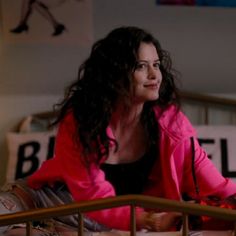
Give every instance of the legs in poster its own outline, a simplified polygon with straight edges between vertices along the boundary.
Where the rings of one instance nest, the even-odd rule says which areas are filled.
[[[28,22],[33,11],[34,10],[38,11],[37,12],[51,23],[54,29],[54,31],[52,34],[52,36],[57,36],[63,33],[66,29],[64,25],[56,20],[56,19],[50,11],[48,6],[44,2],[36,0],[23,0],[21,11],[21,15],[19,24],[14,28],[9,31],[16,34],[24,33],[22,32],[28,32],[29,28],[28,26]]]

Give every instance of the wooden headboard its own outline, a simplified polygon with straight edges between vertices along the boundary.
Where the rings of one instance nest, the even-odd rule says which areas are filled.
[[[180,93],[182,101],[183,107],[189,106],[190,107],[201,110],[202,116],[199,123],[202,124],[210,124],[215,121],[213,116],[217,115],[221,115],[223,119],[222,120],[222,124],[228,124],[235,125],[236,123],[236,99],[225,98],[221,96],[212,95],[208,95],[199,93],[196,93],[184,91]],[[185,110],[188,116],[188,108]],[[220,114],[217,114],[217,110],[218,112]]]
[[[218,96],[214,95],[210,95],[204,94],[185,91],[181,91],[180,96],[182,103],[183,109],[187,115],[194,124],[209,124],[214,123],[214,117],[217,115],[222,117],[222,121],[218,121],[218,123],[236,125],[236,99],[231,99]],[[51,111],[46,111],[44,112],[40,112],[32,115],[41,119],[52,119],[56,114]],[[191,115],[193,111],[194,115]],[[196,119],[196,115],[199,117]]]

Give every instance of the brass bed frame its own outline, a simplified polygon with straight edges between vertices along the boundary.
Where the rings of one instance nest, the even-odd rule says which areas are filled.
[[[223,110],[235,116],[236,114],[236,99],[223,97],[221,96],[203,94],[199,93],[195,93],[186,91],[181,91],[180,96],[183,105],[186,104],[197,107],[202,107],[204,111],[203,124],[208,125],[210,124],[211,113],[211,109],[214,109]],[[236,121],[231,121],[231,125],[236,125]]]
[[[168,211],[182,212],[183,223],[182,232],[182,236],[187,236],[189,231],[188,228],[188,215],[203,215],[225,220],[233,221],[236,223],[236,210],[228,209],[221,208],[212,206],[203,206],[199,204],[184,202],[153,197],[140,195],[123,195],[125,196],[120,196],[101,199],[86,201],[78,203],[73,203],[65,205],[62,205],[50,208],[45,208],[33,210],[19,212],[12,214],[6,214],[0,216],[0,226],[22,223],[26,223],[26,236],[32,236],[32,221],[36,221],[55,217],[69,215],[74,214],[78,214],[78,236],[83,236],[83,214],[90,211],[94,211],[122,206],[126,205],[130,206],[131,215],[130,220],[130,236],[136,236],[136,226],[135,207],[139,206],[142,207],[152,209],[158,209]],[[236,236],[236,224],[235,225],[234,234],[232,235]]]

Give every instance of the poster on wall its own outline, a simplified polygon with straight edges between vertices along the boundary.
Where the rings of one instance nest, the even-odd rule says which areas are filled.
[[[2,28],[2,11],[1,4],[1,0],[0,1],[0,49],[1,51],[3,37]]]
[[[85,45],[90,45],[93,39],[92,20],[92,0],[1,0],[2,12],[3,40],[7,43],[61,43]]]
[[[162,5],[177,5],[194,6],[207,6],[224,7],[236,7],[236,0],[156,0],[157,4]]]

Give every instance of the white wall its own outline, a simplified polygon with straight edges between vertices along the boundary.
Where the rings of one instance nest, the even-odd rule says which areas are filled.
[[[236,49],[235,45],[236,39],[236,8],[232,9],[226,8],[170,7],[156,6],[154,0],[93,0],[93,20],[94,40],[104,36],[108,31],[117,26],[126,25],[134,25],[146,28],[154,33],[160,40],[163,46],[172,54],[175,67],[183,74],[182,87],[186,90],[209,93],[236,94],[234,83],[236,76]],[[2,184],[7,157],[5,138],[6,132],[10,130],[25,116],[32,113],[51,109],[52,105],[63,95],[64,88],[76,77],[78,64],[89,54],[89,47],[70,45],[48,45],[44,44],[30,45],[7,45],[2,42],[0,29],[0,123],[0,182]]]
[[[136,25],[146,28],[153,32],[167,50],[172,54],[175,67],[182,73],[183,79],[183,88],[187,90],[193,91],[217,93],[235,93],[235,87],[236,69],[235,65],[236,55],[236,49],[235,45],[236,39],[236,29],[235,25],[236,19],[236,8],[191,7],[173,7],[155,6],[155,0],[138,0],[118,1],[103,0],[99,1],[94,1],[95,7],[94,11],[95,37],[101,37],[109,30],[116,26],[129,24]]]

